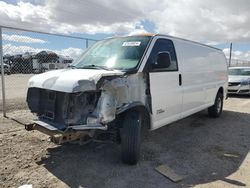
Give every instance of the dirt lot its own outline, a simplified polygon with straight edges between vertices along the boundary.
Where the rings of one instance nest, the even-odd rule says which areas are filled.
[[[6,75],[5,78],[5,85],[7,90],[6,91],[6,98],[9,99],[16,99],[21,97],[22,99],[22,96],[26,96],[27,88],[27,84],[30,77],[34,75],[32,74],[13,74],[9,75]]]
[[[225,110],[221,118],[217,119],[210,119],[204,111],[185,119],[159,129],[150,133],[149,138],[143,144],[141,160],[137,166],[128,166],[121,163],[120,158],[120,150],[119,145],[108,143],[92,143],[88,145],[83,145],[71,144],[59,146],[49,142],[47,136],[35,131],[26,132],[22,126],[8,119],[0,118],[0,187],[17,187],[24,184],[31,184],[35,187],[139,187],[145,188],[150,187],[228,187],[242,186],[250,187],[250,97],[234,97],[227,100],[225,106]],[[154,168],[162,164],[166,164],[172,168],[177,173],[186,177],[181,181],[175,184],[157,172]]]
[[[27,84],[30,77],[34,75],[32,74],[12,74],[10,75],[5,75],[5,84],[6,88],[5,92],[6,98],[6,107],[8,111],[10,111],[18,109],[26,109],[27,107],[25,100],[26,100],[27,88]],[[0,95],[2,98],[2,89],[0,86]],[[2,110],[2,104],[0,101],[0,107]]]

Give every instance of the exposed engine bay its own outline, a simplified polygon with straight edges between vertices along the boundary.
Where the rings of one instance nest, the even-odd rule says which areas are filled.
[[[115,120],[117,115],[128,108],[131,104],[138,103],[145,106],[148,105],[146,91],[147,87],[146,76],[142,73],[137,73],[137,74],[117,76],[111,76],[101,77],[93,88],[89,87],[84,87],[84,84],[89,83],[86,81],[79,81],[77,87],[79,91],[71,92],[56,91],[49,88],[31,87],[28,89],[27,102],[31,112],[36,114],[39,120],[35,121],[36,124],[45,125],[50,129],[50,127],[55,128],[60,132],[65,133],[72,130],[77,131],[84,131],[100,129],[103,130],[108,130],[108,124]],[[89,88],[89,90],[80,91],[80,88]],[[74,87],[72,91],[76,90]],[[52,84],[51,87],[55,87]]]
[[[97,103],[97,100],[100,96],[100,92],[95,92],[73,93],[66,93],[55,91],[37,88],[30,88],[28,91],[28,95],[27,99],[29,107],[32,113],[36,113],[39,118],[45,120],[63,125],[68,125],[87,124],[87,118],[89,114],[93,113],[95,107]]]

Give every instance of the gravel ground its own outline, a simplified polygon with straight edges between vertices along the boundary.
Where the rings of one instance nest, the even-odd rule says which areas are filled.
[[[8,119],[0,118],[0,187],[16,187],[26,184],[31,184],[35,187],[92,187],[96,188],[101,187],[135,187],[137,188],[158,187],[230,187],[243,186],[250,187],[250,156],[249,152],[250,148],[250,97],[231,97],[225,103],[225,108],[221,118],[215,119],[209,119],[205,110],[192,116],[151,132],[147,140],[143,143],[142,148],[141,161],[135,166],[128,166],[121,163],[120,158],[120,149],[119,145],[110,143],[93,143],[86,145],[69,144],[60,146],[54,144],[48,141],[48,137],[36,131],[27,132],[22,125]],[[162,164],[166,164],[172,168],[177,173],[186,177],[181,181],[175,184],[162,175],[155,171],[155,167]]]
[[[27,89],[27,84],[30,77],[34,75],[32,74],[12,74],[10,75],[5,75],[5,88],[6,106],[7,112],[11,112],[14,110],[18,110],[27,109],[26,99]],[[0,95],[1,101],[2,99],[2,87],[0,87]],[[2,101],[0,103],[0,109],[2,109]]]
[[[9,75],[5,75],[5,79],[6,93],[6,99],[10,99],[25,98],[27,90],[27,85],[29,78],[33,76],[35,74],[13,74]]]

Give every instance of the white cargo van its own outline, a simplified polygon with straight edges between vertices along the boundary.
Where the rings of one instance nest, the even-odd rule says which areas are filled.
[[[29,80],[28,87],[27,102],[31,112],[36,113],[37,117],[33,125],[27,126],[27,130],[36,129],[50,135],[53,141],[59,143],[79,139],[83,140],[109,138],[121,143],[122,159],[124,163],[134,164],[138,161],[140,152],[141,130],[146,128],[153,130],[208,108],[208,114],[212,117],[219,117],[222,111],[223,103],[227,90],[228,81],[226,58],[221,50],[203,44],[165,35],[139,35],[141,36],[117,37],[99,41],[81,55],[72,65],[69,69],[52,71],[34,76]]]

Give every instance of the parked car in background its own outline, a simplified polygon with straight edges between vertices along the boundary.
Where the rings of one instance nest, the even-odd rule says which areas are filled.
[[[229,70],[228,93],[229,94],[250,94],[250,67],[230,67]]]
[[[11,75],[11,70],[10,65],[4,63],[3,65],[4,67],[4,73],[9,75],[10,73]],[[1,64],[0,66],[0,73],[1,71]]]

